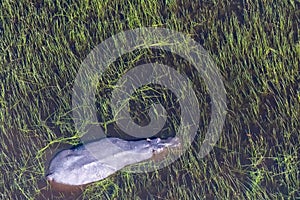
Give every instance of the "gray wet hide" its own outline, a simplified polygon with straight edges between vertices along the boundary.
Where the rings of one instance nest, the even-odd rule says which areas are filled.
[[[83,185],[103,179],[128,165],[137,163],[148,159],[152,157],[154,153],[158,153],[162,151],[167,147],[176,147],[180,145],[179,139],[176,137],[165,139],[158,138],[151,140],[150,139],[137,141],[128,141],[117,138],[104,138],[100,140],[83,145],[77,148],[65,150],[58,153],[52,160],[48,172],[47,179],[53,182],[70,185]]]

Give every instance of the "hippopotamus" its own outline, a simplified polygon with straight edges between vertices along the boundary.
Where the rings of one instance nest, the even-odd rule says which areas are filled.
[[[61,151],[51,160],[47,176],[47,180],[62,184],[78,186],[79,185],[86,185],[86,184],[101,180],[118,171],[126,166],[150,159],[155,154],[159,153],[165,149],[171,147],[176,147],[180,146],[179,137],[170,137],[166,139],[154,138],[156,139],[147,139],[135,141],[128,141],[118,138],[108,137],[102,139],[73,148]]]

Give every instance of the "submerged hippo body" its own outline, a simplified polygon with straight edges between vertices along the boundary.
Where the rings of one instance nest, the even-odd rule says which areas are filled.
[[[152,140],[128,141],[117,138],[104,138],[98,141],[89,143],[74,149],[63,150],[56,155],[51,161],[47,178],[50,181],[70,185],[82,185],[103,179],[128,165],[140,162],[148,159],[152,157],[154,153],[159,153],[167,147],[176,147],[180,145],[179,140],[176,136],[175,138],[169,138],[165,140],[157,138]]]

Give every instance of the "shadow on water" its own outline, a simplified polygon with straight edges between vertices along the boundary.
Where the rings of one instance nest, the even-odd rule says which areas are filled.
[[[36,196],[36,199],[63,199],[70,200],[79,199],[83,196],[82,195],[83,190],[84,192],[85,186],[72,186],[55,183],[46,183],[45,181],[41,181],[43,182],[38,183],[38,185],[40,189],[40,194]]]

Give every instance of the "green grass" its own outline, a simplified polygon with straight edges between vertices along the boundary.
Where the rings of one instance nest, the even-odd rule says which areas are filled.
[[[49,164],[47,160],[60,147],[77,144],[81,141],[73,126],[71,108],[72,85],[79,69],[80,64],[93,48],[109,37],[120,32],[140,27],[163,27],[182,32],[189,35],[198,42],[208,51],[221,72],[226,90],[228,111],[224,127],[217,145],[205,158],[199,159],[195,156],[201,144],[201,137],[197,138],[192,147],[176,162],[160,171],[144,174],[134,174],[119,172],[105,180],[90,185],[82,191],[72,195],[87,199],[201,199],[295,199],[300,198],[300,162],[299,158],[300,146],[300,112],[299,65],[300,49],[299,30],[300,2],[291,0],[241,1],[210,1],[199,3],[195,1],[133,1],[128,2],[121,0],[113,3],[109,1],[84,0],[68,4],[57,1],[34,1],[24,0],[13,2],[5,0],[0,3],[0,104],[1,108],[0,119],[1,150],[0,157],[0,199],[42,199],[48,197],[63,199],[70,194],[66,192],[56,192],[46,183],[44,174]],[[161,52],[137,51],[118,60],[114,65],[118,67],[137,64],[141,61],[154,60],[176,65],[179,71],[188,72],[178,66],[188,67],[188,64],[176,57]],[[209,103],[205,101],[207,93],[197,74],[190,75],[199,82],[194,87],[199,90],[196,96],[203,101],[199,134],[207,129],[204,125],[208,125]],[[106,81],[104,88],[113,89],[114,79]],[[99,109],[106,111],[104,118],[109,118],[106,105],[103,101]],[[140,95],[147,99],[146,92]],[[107,122],[104,126],[111,125]]]

